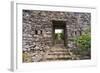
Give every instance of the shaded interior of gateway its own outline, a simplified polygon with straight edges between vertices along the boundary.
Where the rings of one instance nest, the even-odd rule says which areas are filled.
[[[62,29],[64,34],[63,39],[64,37],[63,41],[62,45],[63,43],[64,45],[67,49],[67,32],[66,25],[66,21],[62,21],[52,20],[53,27],[52,28],[53,32],[52,33],[53,41],[53,45],[55,45],[55,30],[58,29]]]

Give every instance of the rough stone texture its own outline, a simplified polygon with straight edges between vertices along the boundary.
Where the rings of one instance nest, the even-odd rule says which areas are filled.
[[[65,27],[66,25],[67,41],[67,48],[74,48],[75,46],[73,41],[72,43],[71,39],[75,38],[73,37],[81,36],[79,35],[84,34],[85,29],[89,27],[90,27],[91,23],[91,14],[89,13],[73,12],[65,12],[51,11],[47,11],[31,10],[23,10],[23,33],[22,33],[23,35],[22,42],[23,40],[22,44],[23,52],[30,51],[32,51],[38,55],[32,56],[32,60],[35,61],[40,61],[38,60],[43,59],[43,56],[39,55],[43,51],[45,55],[45,51],[46,51],[51,48],[53,44],[52,45],[53,39],[52,35],[53,29],[52,31],[53,25],[52,20],[60,21],[64,21],[66,22]],[[38,52],[39,54],[37,54]],[[35,59],[36,58],[38,59]]]

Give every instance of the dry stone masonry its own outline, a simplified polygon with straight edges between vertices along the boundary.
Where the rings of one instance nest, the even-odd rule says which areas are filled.
[[[46,60],[45,58],[46,54],[46,52],[48,52],[54,44],[53,43],[54,37],[53,39],[53,34],[54,26],[53,21],[58,22],[58,24],[56,25],[60,26],[60,21],[62,25],[64,21],[64,26],[66,33],[65,31],[66,35],[66,39],[65,37],[66,43],[65,42],[66,46],[67,44],[66,49],[71,49],[75,48],[74,42],[71,40],[74,38],[83,34],[84,34],[85,29],[89,27],[90,27],[91,21],[91,15],[90,13],[72,12],[68,12],[52,11],[47,11],[31,10],[23,10],[23,23],[22,28],[23,26],[22,32],[23,30],[22,35],[23,33],[22,40],[22,46],[23,50],[22,50],[24,54],[23,54],[25,58],[23,58],[23,62],[34,62]],[[27,54],[28,52],[32,53],[28,55]]]

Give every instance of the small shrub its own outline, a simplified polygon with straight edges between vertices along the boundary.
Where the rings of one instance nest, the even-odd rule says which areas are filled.
[[[89,56],[90,58],[91,50],[91,37],[90,32],[86,32],[86,33],[76,38],[75,40],[77,48],[77,52],[76,53],[82,56]]]

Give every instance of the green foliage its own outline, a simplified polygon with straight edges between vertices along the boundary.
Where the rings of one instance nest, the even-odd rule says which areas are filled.
[[[55,33],[55,39],[58,40],[60,38],[60,39],[64,40],[64,33],[63,32],[61,33]],[[60,37],[58,38],[59,35]]]
[[[60,36],[63,41],[64,39],[64,33],[62,33],[64,32],[60,33]]]
[[[58,37],[58,33],[55,33],[55,38],[57,41]]]
[[[91,38],[89,34],[85,34],[81,36],[76,39],[76,42],[80,49],[81,48],[83,50],[87,48],[90,48],[91,44]]]
[[[90,56],[90,52],[91,44],[91,36],[89,30],[86,30],[85,34],[82,35],[76,38],[75,40],[77,47],[77,53],[81,55],[82,56]]]

